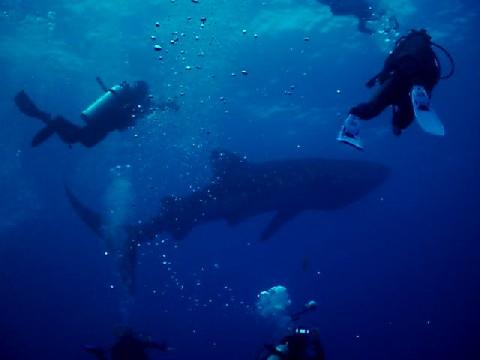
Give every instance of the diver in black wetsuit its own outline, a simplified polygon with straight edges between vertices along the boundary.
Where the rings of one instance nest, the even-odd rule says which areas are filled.
[[[297,326],[293,332],[282,339],[275,345],[265,345],[262,352],[257,358],[257,360],[325,360],[324,353],[319,337],[318,331]],[[293,323],[299,321],[301,317],[316,310],[318,305],[315,301],[311,300],[304,305],[300,310],[290,315],[291,322]]]
[[[441,78],[447,78],[453,75],[454,67],[453,59],[445,49],[433,42],[425,29],[420,30],[411,30],[407,35],[400,38],[397,42],[395,47],[385,61],[382,71],[369,80],[366,85],[371,88],[378,84],[380,88],[374,97],[368,102],[357,105],[350,110],[350,115],[346,120],[337,139],[360,149],[363,148],[359,138],[359,120],[369,120],[377,116],[389,106],[393,106],[393,117],[392,122],[394,134],[399,135],[413,122],[415,116],[411,97],[411,93],[415,87],[428,102],[435,86]],[[452,66],[452,71],[447,76],[441,77],[440,64],[432,46],[440,48],[450,59]]]
[[[20,111],[27,116],[41,120],[46,126],[32,139],[32,146],[35,147],[41,144],[54,134],[58,135],[63,142],[70,145],[79,143],[87,147],[93,147],[103,140],[109,133],[116,130],[121,131],[135,125],[137,120],[151,113],[156,109],[165,110],[169,109],[177,111],[179,106],[171,100],[155,105],[149,95],[149,85],[144,81],[137,81],[131,85],[125,82],[108,89],[98,77],[97,80],[105,93],[80,114],[87,125],[81,126],[77,125],[60,116],[54,116],[44,111],[40,110],[23,90],[16,95],[14,100]]]
[[[278,344],[265,346],[266,351],[261,356],[256,359],[259,360],[325,360],[325,354],[317,330],[312,330],[302,327],[297,327],[293,333],[283,338]]]
[[[143,340],[137,337],[131,329],[127,329],[118,339],[116,343],[108,350],[97,347],[86,346],[84,350],[93,355],[99,360],[148,360],[148,356],[146,352],[147,349],[152,349],[164,352],[169,350],[166,344]]]

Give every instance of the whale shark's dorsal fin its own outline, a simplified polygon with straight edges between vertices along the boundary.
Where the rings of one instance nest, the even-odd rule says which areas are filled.
[[[294,210],[283,210],[276,213],[276,215],[272,219],[261,235],[260,240],[265,241],[269,239],[281,227],[288,222],[298,215],[302,211]]]
[[[221,179],[225,177],[233,169],[238,168],[246,164],[246,160],[243,158],[231,152],[222,150],[214,150],[210,156],[210,161],[213,173],[214,178]]]

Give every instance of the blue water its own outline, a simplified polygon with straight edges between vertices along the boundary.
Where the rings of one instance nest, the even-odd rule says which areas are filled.
[[[333,17],[325,7],[313,0],[255,1],[200,0],[199,5],[186,0],[94,0],[1,0],[0,5],[0,124],[0,359],[89,359],[81,347],[86,344],[106,345],[114,342],[116,329],[128,320],[135,330],[167,342],[175,350],[166,355],[152,353],[152,359],[253,359],[262,345],[285,335],[253,311],[258,292],[279,284],[288,287],[294,310],[312,298],[320,304],[317,311],[302,320],[306,325],[319,328],[327,359],[480,359],[480,234],[478,222],[480,191],[478,96],[480,92],[479,5],[475,0],[392,0],[381,4],[398,17],[402,31],[425,26],[436,40],[451,51],[458,69],[453,78],[438,85],[432,102],[446,126],[447,136],[441,139],[426,135],[414,124],[398,139],[390,133],[390,110],[361,129],[367,150],[362,154],[335,142],[336,133],[350,106],[371,96],[363,83],[378,71],[392,43],[384,36],[359,34],[353,17]],[[63,183],[68,183],[85,203],[101,211],[123,203],[128,209],[118,220],[139,221],[157,213],[161,198],[168,194],[185,194],[206,183],[211,175],[207,156],[215,148],[224,148],[246,156],[251,161],[312,157],[370,160],[387,165],[393,172],[387,182],[357,203],[336,211],[304,213],[285,226],[269,241],[261,244],[257,238],[273,214],[266,214],[232,227],[222,222],[198,226],[180,244],[165,237],[141,245],[134,303],[126,304],[112,256],[105,256],[105,245],[76,217],[65,196]],[[155,96],[177,98],[181,111],[162,113],[141,122],[133,129],[111,135],[94,149],[68,148],[55,137],[34,150],[29,145],[39,123],[20,114],[12,101],[15,92],[25,88],[43,108],[80,122],[79,113],[101,93],[94,79],[98,74],[109,84],[140,79],[148,80]],[[163,45],[162,53],[152,50],[155,42]],[[200,16],[208,17],[204,28],[200,27]],[[180,37],[175,46],[169,43],[174,36]]]

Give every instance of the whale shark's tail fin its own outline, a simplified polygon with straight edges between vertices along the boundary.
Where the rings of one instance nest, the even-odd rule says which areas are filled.
[[[98,213],[90,209],[82,203],[80,201],[66,185],[65,190],[68,198],[71,205],[74,210],[84,223],[100,237],[104,238],[104,234],[102,232],[103,225],[103,221],[102,216]]]
[[[113,250],[117,263],[119,275],[124,286],[131,295],[134,290],[134,278],[137,253],[137,244],[141,231],[133,226],[121,226],[113,229],[106,226],[103,216],[89,208],[80,201],[67,186],[65,188],[67,196],[72,207],[76,213],[87,226],[97,235],[108,243],[115,243]]]

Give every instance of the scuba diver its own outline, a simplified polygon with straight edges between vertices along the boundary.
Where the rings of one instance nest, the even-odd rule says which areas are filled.
[[[325,354],[320,340],[318,331],[314,329],[310,329],[303,327],[297,327],[291,334],[281,339],[279,343],[275,345],[265,345],[265,351],[256,360],[325,360]]]
[[[147,349],[154,349],[162,352],[166,352],[170,350],[165,343],[158,343],[148,340],[144,340],[137,337],[132,329],[126,329],[119,337],[116,343],[108,350],[99,347],[85,346],[83,349],[94,356],[99,360],[147,360],[149,356],[145,353]]]
[[[363,33],[370,34],[374,32],[368,25],[368,22],[377,19],[371,4],[365,0],[317,0],[321,3],[329,7],[333,15],[342,16],[346,16],[351,15],[355,16],[358,20],[358,30]]]
[[[324,352],[319,337],[318,331],[299,326],[296,326],[292,333],[284,337],[275,345],[265,345],[261,353],[257,358],[257,360],[324,360]],[[291,323],[299,321],[301,317],[317,309],[317,304],[315,301],[311,300],[304,305],[302,309],[290,315]]]
[[[126,82],[107,88],[101,79],[97,77],[96,80],[105,93],[80,114],[86,124],[82,126],[73,123],[61,116],[54,116],[38,108],[25,91],[21,91],[15,96],[14,101],[21,112],[27,116],[41,120],[46,125],[33,137],[32,146],[36,147],[44,142],[54,134],[58,135],[63,142],[69,145],[79,143],[89,148],[98,144],[111,132],[116,130],[121,131],[135,125],[137,120],[150,114],[158,109],[163,111],[169,109],[178,111],[178,104],[172,99],[159,104],[154,104],[150,95],[148,84],[144,81],[138,81],[132,84]]]
[[[393,106],[393,115],[392,122],[394,134],[398,136],[416,119],[419,124],[425,131],[435,135],[444,136],[444,130],[443,125],[431,108],[430,104],[432,92],[440,79],[447,79],[454,75],[455,65],[452,57],[447,50],[431,41],[431,37],[425,29],[420,30],[412,30],[398,40],[395,47],[385,61],[382,71],[376,75],[366,83],[367,88],[373,88],[377,83],[380,87],[376,95],[368,102],[360,104],[352,108],[340,131],[337,140],[362,150],[363,146],[359,137],[360,125],[360,120],[369,120],[379,115],[389,106]],[[432,47],[436,47],[445,53],[451,64],[451,71],[443,77],[439,60]]]

